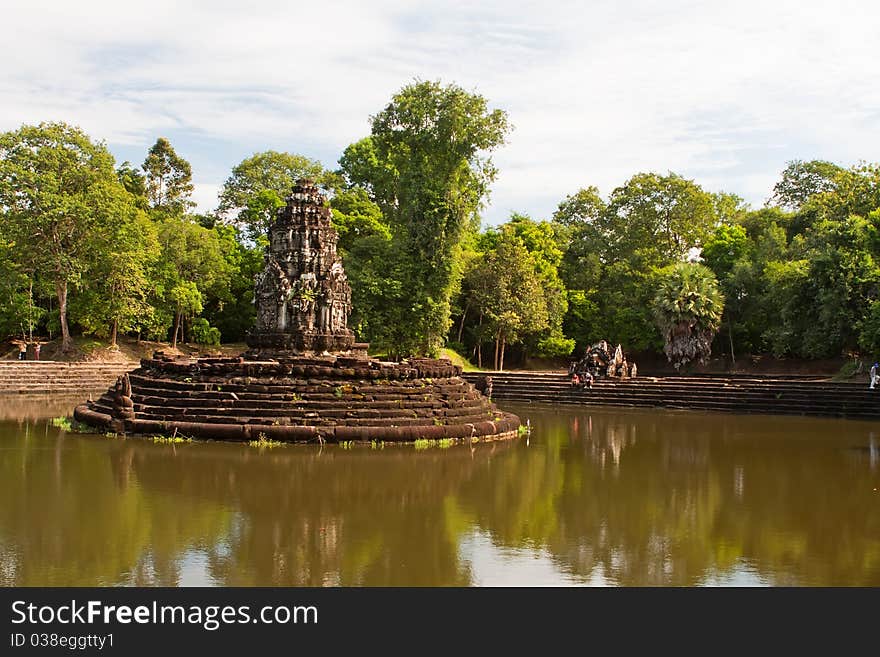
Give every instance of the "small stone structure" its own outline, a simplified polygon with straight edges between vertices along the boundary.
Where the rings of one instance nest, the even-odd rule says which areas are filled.
[[[330,223],[330,210],[313,182],[300,180],[270,229],[264,269],[255,282],[256,326],[247,336],[249,350],[237,358],[173,358],[159,352],[141,362],[140,368],[122,377],[100,399],[76,407],[75,419],[103,429],[142,434],[176,434],[211,439],[251,441],[261,439],[296,442],[377,441],[414,441],[420,439],[495,439],[516,437],[520,418],[497,409],[492,402],[461,377],[461,368],[447,360],[411,359],[400,362],[384,362],[367,357],[367,344],[358,343],[346,323],[351,309],[351,291],[336,249],[337,235]]]

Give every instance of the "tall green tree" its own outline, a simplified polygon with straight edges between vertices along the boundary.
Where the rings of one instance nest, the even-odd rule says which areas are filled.
[[[63,351],[71,350],[72,340],[68,320],[68,295],[71,286],[78,284],[94,256],[90,248],[92,237],[103,218],[119,213],[117,205],[123,196],[115,192],[120,186],[115,172],[113,158],[104,145],[93,142],[81,129],[62,123],[42,123],[37,126],[28,126],[0,135],[0,208],[3,212],[2,239],[14,245],[15,259],[29,272],[40,271],[52,282],[57,299]]]
[[[563,255],[560,265],[560,273],[568,289],[588,290],[595,287],[598,282],[603,261],[607,253],[608,248],[603,222],[607,206],[596,187],[590,186],[566,197],[559,205],[553,216],[553,221]]]
[[[736,213],[738,205],[734,196],[709,194],[695,183],[676,174],[639,173],[613,191],[606,203],[594,187],[588,187],[563,200],[554,215],[557,237],[564,252],[560,269],[561,276],[571,298],[577,300],[577,316],[567,314],[563,322],[571,331],[575,327],[584,334],[568,336],[577,340],[581,348],[600,339],[622,343],[632,350],[658,349],[663,343],[652,320],[651,307],[656,290],[658,270],[685,259],[693,249],[700,247],[711,234],[718,220],[720,210],[732,215]]]
[[[206,297],[212,289],[228,285],[230,270],[217,232],[188,219],[169,217],[158,225],[161,253],[154,276],[157,283],[157,304],[173,317],[172,346],[176,348],[178,340],[185,334],[183,322],[196,316],[203,310]]]
[[[653,306],[656,323],[664,338],[664,350],[669,360],[677,370],[692,362],[706,363],[711,353],[711,345],[722,318],[724,299],[713,273],[705,266],[695,263],[679,263],[660,271],[659,283]]]
[[[751,270],[749,266],[752,244],[748,237],[746,230],[741,224],[721,224],[707,241],[702,250],[701,256],[703,261],[715,274],[726,300],[723,321],[727,329],[728,343],[732,365],[736,358],[734,326],[740,327],[744,321],[746,312],[754,296],[748,286]]]
[[[0,237],[0,334],[3,338],[15,335],[29,342],[38,323],[47,312],[34,302],[35,272],[25,270],[18,261],[14,242],[6,242]]]
[[[303,178],[312,179],[327,186],[333,182],[331,174],[325,172],[320,162],[297,154],[270,150],[257,153],[245,159],[233,168],[220,193],[218,211],[221,216],[232,221],[252,240],[265,235],[278,209],[282,207],[296,180]]]
[[[416,82],[400,90],[386,107],[371,119],[372,132],[370,142],[359,142],[354,150],[362,151],[356,158],[350,149],[341,160],[342,172],[350,182],[368,189],[391,227],[394,241],[406,268],[400,281],[406,298],[410,301],[412,315],[398,349],[402,352],[432,353],[440,346],[450,327],[450,302],[460,280],[459,254],[464,233],[478,225],[478,213],[488,195],[489,185],[497,174],[489,154],[503,143],[509,127],[504,111],[489,109],[486,99],[454,85],[443,86],[438,82]],[[360,166],[374,159],[375,166]]]
[[[264,268],[263,249],[242,239],[238,230],[232,226],[216,222],[210,229],[216,234],[228,274],[219,284],[214,284],[206,290],[202,314],[220,333],[225,342],[240,342],[244,340],[248,330],[253,327],[256,315],[256,311],[253,301],[255,276]]]
[[[466,274],[470,290],[480,317],[480,326],[485,322],[487,330],[484,334],[490,335],[495,342],[494,369],[503,370],[506,346],[520,341],[525,335],[545,330],[549,324],[549,315],[541,278],[535,260],[513,228],[507,225],[499,232],[493,248],[485,254],[483,259],[473,261],[473,266]]]
[[[145,173],[144,183],[150,206],[155,210],[174,215],[180,215],[196,205],[190,199],[193,190],[191,165],[188,161],[178,155],[167,138],[159,137],[156,142],[149,150],[142,167]]]
[[[142,210],[149,210],[149,200],[147,196],[146,179],[145,175],[131,164],[129,161],[125,161],[116,169],[118,178],[123,187],[135,198],[136,203]]]
[[[770,200],[773,204],[782,208],[794,211],[801,209],[816,194],[834,191],[837,185],[836,179],[843,169],[837,165],[828,161],[818,160],[805,161],[799,160],[791,160],[781,174],[780,179],[774,186],[772,195]]]
[[[663,176],[655,173],[641,173],[632,177],[623,185],[612,192],[606,211],[602,215],[601,227],[609,261],[626,259],[632,262],[641,261],[648,265],[664,266],[670,262],[683,259],[692,247],[699,247],[715,226],[716,218],[714,198],[697,184],[674,173]]]
[[[535,221],[526,215],[514,213],[509,221],[501,229],[510,229],[521,241],[528,251],[540,281],[548,318],[546,328],[537,332],[532,332],[524,337],[528,353],[546,357],[569,356],[575,345],[575,341],[564,336],[562,330],[564,317],[569,309],[567,291],[558,271],[562,263],[563,255],[553,224],[546,221]]]
[[[85,332],[108,338],[111,347],[116,347],[118,334],[145,329],[144,320],[153,312],[148,300],[153,288],[149,276],[159,255],[159,248],[156,226],[139,206],[138,198],[121,188],[112,191],[118,197],[113,206],[113,212],[104,217],[90,237],[90,249],[94,255],[72,304],[72,316]]]
[[[384,240],[391,240],[390,228],[377,204],[370,199],[365,189],[358,187],[338,190],[331,200],[332,223],[338,234],[338,248],[344,257],[350,253],[357,242],[368,237],[377,236]]]

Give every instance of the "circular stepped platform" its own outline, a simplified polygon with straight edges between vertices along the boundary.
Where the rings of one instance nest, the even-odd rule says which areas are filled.
[[[613,380],[601,379],[595,382],[592,389],[572,390],[566,373],[486,372],[464,374],[465,378],[477,384],[487,376],[492,376],[493,399],[505,401],[664,408],[752,413],[841,417],[857,419],[880,419],[880,391],[871,391],[863,384],[830,382],[826,379],[795,376],[783,378],[750,376],[720,377],[639,377],[635,379]]]
[[[231,358],[173,359],[159,355],[142,360],[140,368],[118,379],[116,385],[95,401],[78,406],[73,414],[77,420],[102,429],[136,434],[177,434],[208,439],[248,441],[262,439],[288,442],[403,441],[450,439],[497,439],[514,437],[520,424],[517,416],[501,411],[462,377],[460,368],[444,360],[415,359],[396,364],[347,356],[294,357],[265,361]]]

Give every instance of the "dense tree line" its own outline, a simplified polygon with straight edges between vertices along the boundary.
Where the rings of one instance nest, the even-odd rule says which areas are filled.
[[[515,213],[503,225],[481,229],[480,216],[496,173],[490,154],[503,144],[511,128],[505,112],[490,108],[485,98],[452,85],[418,81],[401,89],[370,121],[370,134],[346,148],[335,171],[299,154],[271,151],[253,154],[232,169],[212,214],[193,213],[191,166],[160,136],[139,166],[115,163],[107,148],[72,125],[46,123],[0,134],[0,336],[58,335],[67,349],[76,333],[98,335],[114,343],[120,333],[149,339],[213,344],[242,341],[254,318],[252,279],[262,267],[266,230],[297,178],[314,178],[327,191],[353,296],[352,328],[378,351],[393,357],[435,353],[446,344],[484,366],[503,367],[512,347],[516,356],[567,357],[603,337],[637,351],[665,351],[676,366],[705,360],[711,348],[730,357],[762,352],[811,358],[851,353],[880,354],[880,236],[880,166],[863,164],[846,169],[824,161],[790,162],[763,208],[753,210],[731,193],[713,193],[674,173],[638,173],[605,196],[589,185],[563,199],[551,217],[536,219]]]

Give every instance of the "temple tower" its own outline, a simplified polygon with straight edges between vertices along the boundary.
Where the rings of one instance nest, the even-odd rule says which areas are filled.
[[[324,197],[312,180],[300,179],[296,184],[268,231],[269,242],[264,256],[265,268],[255,279],[256,326],[247,336],[248,351],[245,357],[256,358],[326,352],[345,352],[351,350],[355,342],[354,333],[346,327],[351,308],[351,291],[340,259],[336,250],[338,236],[331,224],[331,212]]]

